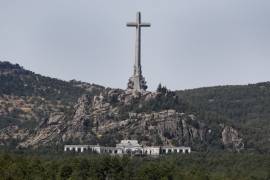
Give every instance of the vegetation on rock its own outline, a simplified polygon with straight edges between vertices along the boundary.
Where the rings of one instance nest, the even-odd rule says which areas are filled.
[[[187,143],[197,150],[209,150],[232,149],[236,146],[241,149],[244,143],[247,150],[261,152],[270,152],[270,125],[269,121],[270,115],[270,83],[261,83],[244,86],[224,86],[172,92],[160,84],[156,92],[135,96],[131,95],[120,89],[111,89],[96,85],[73,80],[68,82],[39,75],[25,69],[18,65],[14,65],[7,62],[0,62],[0,144],[14,147],[23,142],[31,143],[35,142],[37,146],[43,143],[47,145],[59,145],[70,142],[79,143],[97,143],[113,145],[122,138],[136,138],[141,141],[156,144],[168,143],[172,145],[180,145],[182,141]],[[173,111],[172,115],[179,113],[185,113],[182,118],[174,120],[168,114]],[[154,116],[162,114],[163,118]]]

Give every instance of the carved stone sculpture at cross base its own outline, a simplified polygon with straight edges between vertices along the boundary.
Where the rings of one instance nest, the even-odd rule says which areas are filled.
[[[136,77],[133,76],[129,78],[128,87],[128,89],[133,90],[137,90],[139,92],[144,91],[148,88],[146,84],[145,78],[143,76],[139,77],[136,76]]]
[[[127,24],[128,27],[136,27],[136,33],[135,54],[135,58],[134,71],[133,75],[129,80],[127,89],[133,91],[133,93],[138,92],[140,92],[141,93],[146,91],[147,87],[145,79],[142,74],[141,65],[141,28],[144,27],[148,27],[152,26],[148,23],[142,23],[141,20],[141,14],[139,11],[137,14],[137,20],[136,22],[128,23]]]

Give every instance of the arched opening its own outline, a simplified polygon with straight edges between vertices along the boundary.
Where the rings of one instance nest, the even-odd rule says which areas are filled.
[[[127,149],[126,152],[128,154],[132,154],[132,150],[131,149]]]
[[[147,149],[145,152],[146,156],[148,153]]]

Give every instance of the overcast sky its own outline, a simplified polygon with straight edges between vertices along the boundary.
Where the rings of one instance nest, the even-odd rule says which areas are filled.
[[[8,61],[19,64],[28,69],[40,74],[67,80],[75,79],[116,88],[126,88],[127,80],[133,73],[135,29],[126,27],[126,22],[135,20],[137,10],[142,12],[142,20],[152,24],[152,28],[144,28],[142,32],[142,69],[151,91],[156,88],[159,81],[171,89],[185,89],[217,85],[240,84],[246,84],[270,80],[270,0],[265,0],[0,0],[0,61]]]

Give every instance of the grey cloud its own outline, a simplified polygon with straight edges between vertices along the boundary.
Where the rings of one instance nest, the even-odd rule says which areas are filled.
[[[103,0],[48,0],[44,1],[32,0],[0,0],[0,59],[18,63],[38,73],[67,80],[76,79],[112,87],[125,88],[128,79],[132,72],[134,57],[134,29],[125,27],[125,23],[135,19],[135,14],[139,9],[142,13],[143,20],[152,23],[152,27],[142,31],[142,56],[143,72],[152,91],[160,81],[171,89],[182,89],[227,84],[245,84],[269,80],[270,71],[268,71],[270,55],[270,2],[266,0],[174,0],[165,1],[161,0],[136,1],[118,0],[107,1]]]

